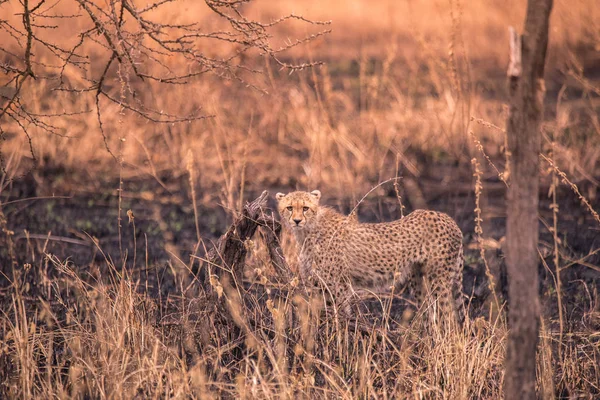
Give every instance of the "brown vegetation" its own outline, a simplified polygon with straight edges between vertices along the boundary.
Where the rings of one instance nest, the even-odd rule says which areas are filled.
[[[97,88],[79,93],[57,91],[56,56],[43,42],[31,45],[36,79],[27,74],[27,62],[10,54],[27,48],[27,35],[11,34],[6,22],[23,29],[23,2],[0,0],[0,105],[4,111],[14,94],[14,74],[25,78],[10,112],[26,112],[25,119],[2,116],[0,123],[2,166],[0,177],[0,337],[0,393],[6,397],[178,398],[239,397],[338,397],[501,398],[507,330],[503,312],[505,211],[504,196],[511,172],[506,169],[506,67],[508,63],[508,25],[521,27],[526,2],[397,1],[240,1],[239,11],[250,20],[267,23],[292,12],[313,21],[332,21],[326,26],[292,18],[268,28],[270,50],[250,46],[233,64],[236,75],[217,67],[180,85],[139,78],[132,66],[156,78],[170,70],[185,71],[200,67],[186,59],[161,55],[149,63],[131,49],[135,62],[114,63],[103,73],[113,53],[97,30],[79,50],[89,63],[86,74],[74,64],[63,69],[64,83],[76,88]],[[423,205],[451,214],[465,233],[465,288],[471,312],[465,331],[446,336],[435,326],[425,338],[420,313],[411,319],[410,297],[366,299],[355,320],[336,319],[317,299],[309,300],[289,288],[298,282],[279,279],[260,234],[243,241],[247,254],[242,297],[222,281],[220,309],[195,274],[216,240],[243,212],[243,205],[267,188],[273,193],[290,189],[321,189],[325,202],[346,212],[358,205],[359,219],[389,220]],[[597,398],[600,392],[598,227],[600,164],[599,80],[600,10],[592,0],[554,1],[546,70],[546,114],[542,123],[539,244],[542,311],[537,381],[538,396]],[[205,32],[231,31],[233,24],[225,18],[217,18],[205,2],[168,2],[148,14],[154,21],[180,26],[194,21]],[[46,12],[50,15],[82,14],[65,22],[57,17],[45,22],[58,28],[32,27],[38,36],[67,49],[77,44],[78,34],[91,26],[84,8],[62,0]],[[221,41],[195,42],[203,55],[216,61],[245,48],[244,44]],[[331,29],[330,33],[278,53],[279,48]],[[285,255],[293,254],[293,243],[284,231],[281,243]],[[84,0],[72,3],[96,4],[110,21],[110,5]],[[293,68],[321,61],[325,64],[305,69]],[[105,95],[96,96],[100,77]]]

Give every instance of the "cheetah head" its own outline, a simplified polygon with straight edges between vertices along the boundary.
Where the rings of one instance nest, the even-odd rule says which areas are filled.
[[[315,190],[311,192],[297,191],[286,194],[281,193],[277,193],[276,198],[278,202],[278,210],[281,217],[294,231],[309,227],[314,220],[318,210],[321,191]]]

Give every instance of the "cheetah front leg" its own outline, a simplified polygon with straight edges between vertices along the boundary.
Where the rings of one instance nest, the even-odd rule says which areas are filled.
[[[320,288],[320,295],[323,296],[324,303],[333,308],[336,314],[341,315],[347,318],[352,317],[352,303],[354,291],[348,279],[341,276],[333,276],[333,274],[325,273],[316,273],[313,277],[317,286]]]

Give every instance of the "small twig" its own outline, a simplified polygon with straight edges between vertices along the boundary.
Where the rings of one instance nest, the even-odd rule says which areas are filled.
[[[84,246],[90,247],[94,245],[93,242],[70,238],[62,236],[51,235],[37,234],[33,234],[29,233],[28,235],[20,234],[15,236],[15,241],[28,238],[32,239],[56,241]]]
[[[543,154],[539,154],[561,178],[563,183],[567,184],[585,206],[596,221],[600,224],[600,217],[598,213],[594,210],[589,202],[581,193],[576,185],[568,179],[567,175],[557,167],[553,160],[547,157]]]
[[[20,199],[9,201],[2,203],[0,201],[0,206],[4,206],[17,203],[29,201],[42,200],[63,199],[70,199],[74,197],[72,196],[41,196],[39,197],[35,197]]]

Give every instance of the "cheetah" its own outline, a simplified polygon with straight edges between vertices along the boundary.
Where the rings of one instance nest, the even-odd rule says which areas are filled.
[[[326,287],[335,303],[342,305],[342,310],[349,314],[348,303],[356,289],[374,291],[408,283],[419,307],[428,298],[438,300],[431,304],[439,311],[433,317],[445,319],[444,315],[454,315],[457,322],[462,323],[464,319],[464,306],[462,297],[463,237],[461,230],[450,216],[436,211],[417,210],[398,220],[381,223],[360,223],[355,215],[345,216],[330,208],[319,204],[322,192],[315,190],[311,192],[297,191],[287,194],[277,193],[276,198],[281,218],[294,234],[299,250],[299,273],[301,278],[309,287],[321,283]]]

